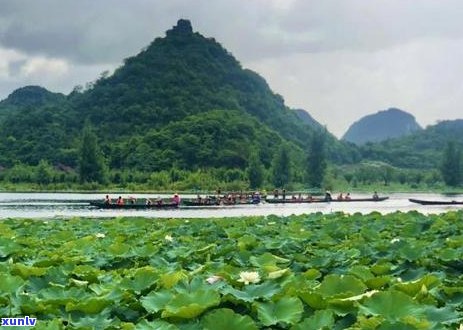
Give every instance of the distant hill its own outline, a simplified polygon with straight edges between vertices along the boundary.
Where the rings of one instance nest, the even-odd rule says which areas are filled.
[[[55,93],[51,92],[44,88],[39,86],[26,86],[16,90],[9,95],[6,99],[0,101],[0,119],[12,113],[17,109],[28,108],[35,107],[33,108],[41,107],[48,104],[57,104],[66,100],[66,96],[60,93]]]
[[[194,31],[188,20],[179,20],[176,26],[166,32],[166,37],[156,39],[136,56],[125,59],[123,64],[111,75],[104,73],[86,90],[75,90],[58,104],[52,96],[49,100],[43,89],[31,89],[37,93],[26,93],[28,88],[15,91],[6,101],[21,105],[18,110],[4,118],[0,131],[0,165],[9,166],[17,161],[36,165],[40,159],[75,167],[80,133],[85,122],[90,122],[94,127],[109,166],[113,169],[136,169],[144,171],[154,171],[176,167],[191,169],[212,167],[245,168],[250,152],[258,152],[265,167],[270,167],[272,156],[282,143],[287,144],[293,154],[302,164],[304,151],[316,126],[301,121],[297,114],[286,106],[282,97],[271,90],[265,80],[255,72],[243,68],[235,58],[214,39],[205,37]],[[328,146],[333,160],[338,162],[351,161],[351,151],[330,136]]]
[[[393,108],[387,109],[389,110],[380,111],[375,114],[369,115],[362,118],[350,126],[349,128],[342,138],[344,140],[360,145],[370,142],[380,142],[391,138],[395,138],[404,136],[423,129],[416,121],[413,115],[399,109]]]
[[[367,143],[360,148],[361,154],[363,159],[380,160],[399,167],[418,168],[437,168],[441,162],[443,149],[449,141],[454,141],[463,148],[463,119],[443,121],[425,128],[403,137],[389,140],[378,143]]]

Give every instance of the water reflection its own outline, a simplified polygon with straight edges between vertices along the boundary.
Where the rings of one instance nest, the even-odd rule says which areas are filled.
[[[334,212],[359,213],[369,213],[376,211],[383,213],[389,213],[398,211],[405,212],[416,210],[422,213],[440,213],[463,208],[460,206],[423,206],[409,202],[407,198],[412,198],[432,200],[463,200],[463,195],[457,195],[447,196],[435,194],[390,194],[390,199],[382,202],[338,203],[292,204],[268,204],[232,206],[220,206],[203,208],[191,207],[183,207],[179,209],[161,210],[101,210],[89,206],[90,201],[103,199],[104,194],[58,193],[0,193],[0,218],[58,218],[81,217],[105,217],[136,216],[152,218],[172,218],[176,217],[189,218],[230,217],[269,215],[273,214],[282,216],[295,215],[317,212],[330,213]],[[124,196],[133,195],[138,198],[153,198],[153,194],[124,194]],[[172,195],[160,195],[156,194],[155,197],[168,198]],[[367,195],[355,194],[355,197],[371,197]],[[190,198],[195,196],[184,195],[185,198]]]

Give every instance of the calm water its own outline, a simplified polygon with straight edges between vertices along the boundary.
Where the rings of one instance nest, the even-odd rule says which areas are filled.
[[[463,195],[446,196],[434,194],[390,194],[390,199],[383,202],[334,203],[298,204],[267,204],[235,206],[219,206],[211,208],[184,207],[173,210],[101,210],[89,206],[89,202],[93,200],[103,200],[104,194],[54,193],[0,193],[0,218],[66,218],[78,216],[83,217],[102,217],[135,216],[158,218],[170,218],[174,217],[191,218],[226,217],[265,215],[273,214],[282,216],[318,212],[328,213],[340,211],[348,213],[369,213],[375,211],[383,213],[389,213],[397,211],[405,212],[415,210],[424,213],[440,213],[461,208],[463,206],[423,206],[409,202],[407,198],[416,198],[433,200],[463,200]],[[147,194],[131,194],[138,198],[155,197],[160,195]],[[353,198],[371,197],[367,195],[353,194]],[[185,195],[181,197],[189,198],[194,196]],[[159,196],[166,198],[171,197],[166,195]],[[123,197],[129,197],[126,193]],[[112,195],[113,199],[118,196]]]

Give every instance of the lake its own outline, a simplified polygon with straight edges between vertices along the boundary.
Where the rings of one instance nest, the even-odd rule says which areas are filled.
[[[152,218],[198,218],[221,217],[262,216],[274,214],[281,216],[296,215],[316,212],[329,213],[341,211],[348,213],[360,212],[364,214],[376,211],[383,213],[390,213],[398,211],[405,212],[416,210],[422,213],[440,213],[461,208],[461,206],[423,206],[409,202],[407,198],[414,198],[434,200],[463,200],[463,195],[446,196],[437,194],[411,193],[399,193],[389,194],[390,199],[382,202],[323,203],[305,204],[270,204],[262,203],[258,205],[222,206],[204,208],[192,207],[183,207],[171,210],[101,210],[89,206],[89,202],[93,200],[103,200],[104,194],[91,193],[87,194],[79,193],[0,193],[0,218],[55,218],[86,217],[105,217],[136,216]],[[159,197],[168,198],[172,195],[144,194],[120,194],[124,197],[133,196],[139,198],[154,198]],[[352,198],[372,197],[364,194],[353,194]],[[192,198],[194,195],[184,195],[183,198]],[[115,194],[110,197],[114,198],[119,194]]]

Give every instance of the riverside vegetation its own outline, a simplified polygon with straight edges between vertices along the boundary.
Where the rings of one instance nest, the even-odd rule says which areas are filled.
[[[265,329],[457,329],[462,321],[463,284],[461,255],[463,251],[463,212],[426,216],[415,212],[384,215],[373,213],[368,215],[318,214],[283,217],[274,216],[226,219],[173,219],[154,221],[143,218],[23,220],[10,219],[0,222],[0,313],[4,318],[27,315],[39,319],[35,329],[191,329],[240,329],[244,330]]]

